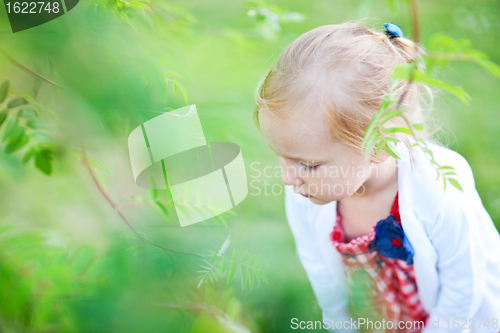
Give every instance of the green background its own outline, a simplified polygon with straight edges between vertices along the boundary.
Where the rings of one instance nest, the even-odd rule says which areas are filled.
[[[382,23],[391,21],[400,25],[405,35],[411,37],[408,7],[403,1],[392,14],[385,1],[274,1],[275,6],[305,15],[303,22],[279,22],[282,31],[274,32],[247,16],[248,7],[241,1],[154,1],[150,3],[153,12],[129,11],[137,30],[111,13],[110,7],[121,3],[97,3],[81,2],[70,12],[55,20],[28,30],[12,34],[4,7],[0,10],[0,47],[18,62],[57,83],[62,89],[43,82],[36,100],[44,108],[41,117],[53,127],[46,133],[54,138],[57,147],[51,177],[44,175],[30,162],[22,166],[20,153],[0,154],[0,226],[12,226],[11,233],[23,232],[21,237],[0,242],[0,314],[0,326],[4,332],[223,332],[228,330],[205,311],[176,308],[180,304],[204,303],[224,311],[236,322],[254,332],[289,332],[291,318],[302,320],[321,320],[321,314],[308,280],[297,258],[293,238],[284,215],[283,190],[280,177],[258,178],[251,163],[261,170],[270,165],[273,176],[279,168],[278,160],[253,122],[254,94],[258,82],[268,71],[282,50],[299,35],[318,26],[370,17],[369,25],[382,31]],[[131,130],[167,107],[174,109],[195,103],[207,141],[231,141],[241,147],[249,180],[266,180],[278,195],[255,195],[257,189],[250,187],[248,197],[228,217],[227,227],[176,227],[175,214],[167,218],[151,205],[122,210],[128,219],[139,230],[154,240],[171,248],[192,252],[216,251],[231,234],[230,252],[234,248],[258,255],[269,282],[242,290],[238,274],[232,284],[226,285],[226,277],[197,288],[200,259],[188,256],[168,256],[145,244],[137,254],[128,247],[142,244],[135,239],[122,237],[131,233],[97,190],[87,171],[73,154],[83,147],[92,160],[97,177],[109,195],[121,205],[134,204],[129,197],[143,196],[143,204],[148,201],[148,191],[135,185],[128,156],[127,137]],[[473,171],[477,189],[484,205],[498,229],[500,221],[500,81],[474,64],[455,62],[442,70],[440,78],[463,87],[473,97],[468,106],[446,92],[436,93],[433,114],[436,123],[444,127],[439,139],[466,158]],[[421,36],[424,44],[434,33],[443,32],[451,37],[471,39],[471,46],[488,54],[494,62],[500,63],[500,1],[479,1],[443,0],[418,2]],[[36,80],[0,54],[0,81],[9,80],[15,92],[29,94]],[[177,72],[188,97],[188,104],[179,90],[175,96],[162,75],[166,72]]]

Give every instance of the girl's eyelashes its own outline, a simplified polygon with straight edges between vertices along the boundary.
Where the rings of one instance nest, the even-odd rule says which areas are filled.
[[[312,166],[308,166],[302,163],[303,162],[297,162],[299,163],[301,167],[303,167],[307,170],[313,170],[319,167],[321,165],[319,164]],[[278,153],[277,152],[273,152],[278,156],[279,157]]]
[[[301,162],[299,162],[301,166],[305,168],[305,169],[312,170],[318,168],[320,165],[308,166],[304,164]]]

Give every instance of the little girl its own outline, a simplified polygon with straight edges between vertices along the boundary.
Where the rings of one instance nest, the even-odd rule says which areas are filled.
[[[500,332],[500,237],[476,190],[471,168],[461,155],[430,140],[427,134],[422,136],[438,164],[453,166],[463,191],[449,185],[444,188],[442,179],[436,180],[436,171],[421,148],[412,145],[416,140],[399,132],[396,148],[402,158],[396,159],[383,151],[377,155],[374,149],[366,160],[362,144],[364,131],[387,93],[390,72],[395,65],[413,62],[413,43],[396,30],[377,32],[352,23],[320,26],[300,36],[284,50],[259,88],[256,97],[255,119],[271,148],[277,153],[283,173],[282,180],[286,186],[285,203],[287,219],[294,237],[298,256],[306,272],[323,313],[322,327],[337,332],[447,332],[473,329],[479,332]],[[419,87],[413,84],[407,92],[401,107],[412,122],[421,123],[425,121],[419,104],[420,94]],[[383,128],[406,125],[399,116],[384,124]]]

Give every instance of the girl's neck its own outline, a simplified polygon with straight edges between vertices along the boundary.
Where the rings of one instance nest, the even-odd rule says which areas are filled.
[[[375,196],[377,196],[385,192],[391,193],[397,191],[398,185],[398,174],[397,161],[394,157],[389,157],[383,162],[378,164],[372,163],[369,168],[369,177],[358,190],[350,198],[355,197],[366,200]]]

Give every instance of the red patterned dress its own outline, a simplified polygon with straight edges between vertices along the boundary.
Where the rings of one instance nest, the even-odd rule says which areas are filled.
[[[419,332],[424,328],[423,324],[418,325],[415,321],[425,322],[428,317],[419,300],[413,266],[400,258],[382,256],[377,249],[370,246],[374,240],[376,232],[374,224],[371,232],[367,235],[356,238],[347,243],[341,226],[341,218],[337,211],[336,222],[330,236],[332,243],[342,255],[349,290],[350,306],[351,315],[355,318],[364,318],[374,323],[370,325],[359,325],[360,332],[399,332],[412,333]],[[393,220],[402,229],[400,220],[398,202],[398,195],[397,193],[390,212],[393,216]],[[392,245],[397,246],[402,246],[401,242],[396,239],[391,239]],[[388,320],[394,322],[388,324]]]

